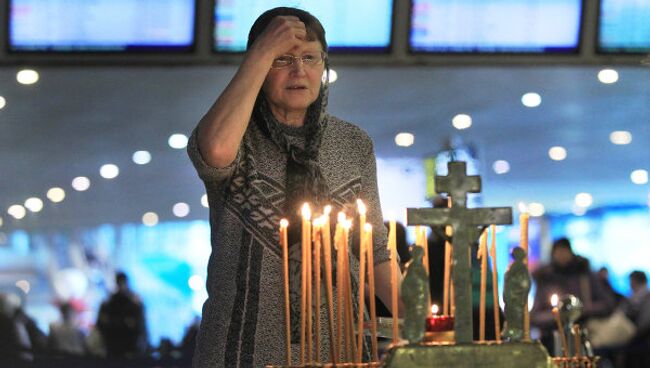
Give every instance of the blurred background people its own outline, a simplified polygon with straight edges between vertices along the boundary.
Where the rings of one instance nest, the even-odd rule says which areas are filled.
[[[97,328],[101,335],[105,345],[108,358],[133,358],[142,356],[146,353],[148,345],[146,323],[144,313],[144,306],[140,298],[130,289],[127,275],[122,272],[117,272],[116,277],[117,290],[100,306],[97,322]]]
[[[625,367],[630,368],[650,367],[650,291],[648,288],[647,276],[644,272],[636,270],[631,273],[629,277],[630,285],[632,292],[631,296],[621,305],[626,315],[636,326],[636,333],[626,348]]]
[[[85,341],[85,335],[77,323],[76,318],[76,312],[70,303],[64,302],[59,306],[62,321],[51,323],[49,329],[48,345],[52,352],[60,354],[80,356],[86,354]]]
[[[538,327],[541,332],[541,340],[548,349],[552,352],[552,332],[555,328],[553,317],[551,312],[552,308],[550,300],[552,295],[557,294],[559,298],[566,294],[571,294],[579,298],[585,307],[581,321],[585,321],[594,317],[606,317],[612,312],[615,306],[615,299],[603,286],[601,281],[590,269],[589,260],[573,253],[570,241],[566,238],[562,238],[555,241],[552,247],[550,264],[541,267],[532,274],[537,286],[534,304],[530,317],[531,325]]]

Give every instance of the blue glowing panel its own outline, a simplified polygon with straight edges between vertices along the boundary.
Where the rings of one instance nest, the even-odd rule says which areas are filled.
[[[9,16],[9,47],[11,51],[28,52],[45,52],[156,51],[188,51],[193,47],[194,39],[195,0],[11,0]]]
[[[412,52],[448,53],[564,53],[577,52],[579,46],[582,0],[412,0],[410,34],[409,43]]]
[[[278,6],[286,6],[299,8],[308,11],[320,20],[326,32],[326,38],[331,51],[354,51],[385,52],[390,48],[391,35],[393,0],[338,0],[334,1],[280,0],[217,0],[214,12],[214,50],[221,52],[241,52],[245,51],[249,31],[256,18],[265,11]]]
[[[626,0],[601,0],[600,5],[599,30],[599,36],[598,45],[599,51],[609,53],[650,53],[650,1]]]

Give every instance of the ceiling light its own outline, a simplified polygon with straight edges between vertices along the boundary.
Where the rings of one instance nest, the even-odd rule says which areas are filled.
[[[593,203],[593,199],[592,195],[588,193],[582,192],[583,193],[578,193],[575,197],[575,204],[580,207],[586,208],[592,205]]]
[[[201,205],[206,208],[210,207],[209,206],[207,194],[203,194],[201,197]]]
[[[493,163],[493,169],[496,174],[504,174],[509,172],[510,170],[510,165],[508,161],[502,160],[498,160]]]
[[[148,164],[151,160],[151,155],[148,151],[142,150],[141,151],[137,151],[133,154],[132,158],[133,162],[139,165],[143,165]]]
[[[529,92],[529,93],[524,94],[521,99],[522,104],[527,107],[531,107],[530,108],[539,106],[541,103],[541,96],[538,94],[533,92]]]
[[[157,225],[159,220],[158,215],[154,212],[146,212],[142,217],[142,221],[145,226],[153,226]]]
[[[643,169],[639,169],[633,171],[630,176],[631,180],[634,184],[642,185],[648,183],[648,171]]]
[[[545,211],[545,207],[541,203],[533,202],[528,205],[529,212],[532,217],[540,217],[544,215]]]
[[[48,190],[46,194],[47,198],[54,203],[62,202],[65,197],[65,191],[61,188],[57,187],[53,187]],[[73,187],[74,185],[74,180],[73,182]]]
[[[603,69],[598,73],[598,77],[599,81],[605,84],[611,84],[617,82],[619,78],[618,72],[616,70],[612,69]]]
[[[84,191],[88,189],[90,185],[90,181],[87,177],[82,176],[78,177],[77,177],[72,180],[72,188],[78,191]]]
[[[29,69],[25,69],[19,71],[16,76],[17,81],[22,84],[26,85],[30,85],[36,83],[39,79],[39,73],[34,70]]]
[[[183,149],[187,146],[188,138],[188,137],[183,134],[173,134],[168,138],[168,143],[171,148],[178,149]]]
[[[6,105],[6,99],[2,96],[0,96],[0,109],[4,108]]]
[[[410,133],[405,132],[401,132],[395,136],[395,144],[401,147],[407,147],[411,146],[414,142],[414,135]]]
[[[30,197],[32,198],[28,198],[25,202],[23,206],[32,212],[40,212],[43,208],[43,202],[41,199],[34,197]]]
[[[176,203],[173,207],[173,214],[178,217],[182,218],[188,215],[190,211],[190,208],[188,204],[183,202],[178,202],[180,203]]]
[[[628,131],[614,131],[609,136],[610,140],[613,144],[622,145],[626,145],[632,142],[632,134]]]
[[[24,207],[20,205],[13,205],[8,208],[7,213],[16,219],[21,219],[25,217],[26,213],[26,211]]]
[[[472,119],[469,115],[465,114],[457,114],[452,120],[452,124],[456,129],[461,130],[471,127],[472,123]]]
[[[555,146],[550,148],[548,152],[549,156],[552,160],[559,161],[565,160],[567,156],[567,152],[566,149],[560,146]]]
[[[329,69],[329,83],[331,84],[338,80],[338,73],[333,69]],[[327,71],[324,71],[321,80],[323,81],[321,82],[325,82],[327,75]]]
[[[3,219],[4,218],[0,217],[0,227],[3,226]]]
[[[103,178],[108,179],[112,179],[118,176],[119,174],[119,169],[116,165],[112,164],[106,164],[101,166],[100,170],[100,174]]]

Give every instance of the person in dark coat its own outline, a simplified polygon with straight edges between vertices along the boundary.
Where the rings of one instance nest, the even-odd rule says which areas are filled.
[[[589,260],[573,253],[570,241],[566,238],[561,238],[554,242],[551,253],[551,263],[541,267],[532,274],[537,286],[534,304],[530,317],[531,325],[539,328],[541,332],[541,339],[545,346],[552,351],[552,333],[555,328],[555,324],[552,314],[551,296],[556,293],[560,299],[563,295],[571,294],[579,298],[584,306],[583,314],[579,324],[593,317],[605,317],[611,314],[615,307],[615,301],[612,295],[605,290],[601,282],[591,270]]]
[[[144,306],[141,300],[129,287],[127,274],[118,271],[116,278],[117,290],[100,307],[97,323],[97,327],[103,338],[109,358],[134,358],[145,355],[148,345],[146,323],[144,313]]]

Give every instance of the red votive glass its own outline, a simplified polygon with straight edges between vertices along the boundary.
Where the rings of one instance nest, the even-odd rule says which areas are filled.
[[[454,330],[454,316],[442,315],[432,315],[426,318],[426,332],[437,332],[450,331]]]

